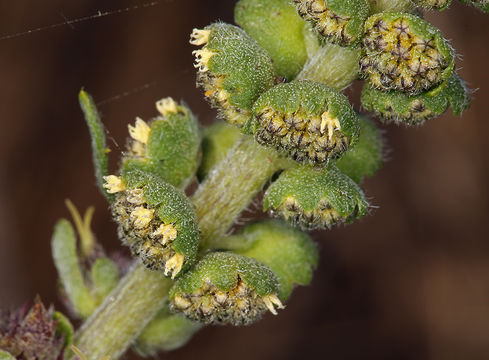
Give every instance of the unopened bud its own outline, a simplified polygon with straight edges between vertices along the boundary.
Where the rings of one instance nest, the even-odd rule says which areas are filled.
[[[431,119],[444,113],[450,104],[454,114],[459,115],[469,107],[470,101],[469,93],[462,80],[458,76],[453,75],[450,80],[442,84],[439,88],[416,95],[412,96],[396,91],[381,91],[373,88],[367,85],[363,89],[361,98],[363,107],[368,111],[374,112],[379,118],[385,122],[391,122],[408,125],[421,125],[427,120]]]
[[[253,118],[246,127],[248,131],[254,133],[256,139],[260,144],[273,147],[286,152],[296,161],[318,164],[326,163],[330,160],[340,156],[356,143],[359,135],[359,121],[358,116],[349,103],[348,99],[342,94],[328,86],[310,81],[295,81],[290,83],[277,85],[262,95],[256,102],[253,108]]]
[[[288,221],[305,229],[330,228],[335,225],[343,223],[349,223],[367,214],[368,208],[368,203],[361,188],[351,179],[342,173],[335,167],[331,165],[324,169],[317,169],[307,166],[302,166],[284,171],[276,181],[269,187],[264,196],[264,210],[270,210],[272,214]]]
[[[202,87],[208,100],[219,110],[220,114],[227,122],[237,125],[241,125],[248,119],[252,105],[259,95],[274,85],[275,77],[272,62],[265,50],[243,30],[238,27],[223,23],[215,23],[202,30],[194,29],[190,42],[194,45],[203,45],[202,49],[194,51],[196,59],[195,67],[197,68],[197,84]]]
[[[259,319],[267,310],[276,315],[276,308],[283,307],[277,296],[278,292],[278,283],[274,274],[269,268],[255,260],[236,254],[219,252],[206,255],[196,266],[181,277],[170,291],[170,298],[172,309],[177,312],[182,313],[191,319],[208,324],[219,324],[248,325]]]

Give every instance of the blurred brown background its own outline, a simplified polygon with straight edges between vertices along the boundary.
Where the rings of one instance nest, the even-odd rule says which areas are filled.
[[[258,324],[247,328],[212,327],[201,332],[183,349],[162,355],[166,359],[295,359],[312,357],[338,360],[349,359],[407,359],[412,360],[489,359],[489,243],[487,233],[489,218],[489,157],[486,152],[489,141],[488,103],[489,97],[489,16],[455,3],[449,11],[426,14],[446,35],[463,58],[458,62],[461,74],[476,91],[471,109],[460,120],[449,113],[421,128],[408,129],[391,126],[386,129],[390,159],[376,177],[365,183],[366,193],[378,207],[371,215],[351,226],[314,234],[321,247],[321,261],[312,286],[297,289],[287,307],[278,317],[268,316]],[[88,134],[77,104],[77,92],[83,85],[99,101],[115,158],[119,154],[126,135],[127,124],[137,115],[147,118],[155,114],[154,101],[166,96],[185,99],[204,122],[211,122],[214,115],[195,88],[189,34],[193,27],[200,27],[218,19],[231,22],[234,1],[160,0],[158,5],[0,40],[0,172],[0,308],[16,307],[40,293],[44,301],[62,308],[56,293],[56,273],[50,257],[49,245],[52,228],[57,218],[69,216],[62,200],[69,197],[82,211],[91,204],[97,208],[93,230],[109,249],[117,249],[118,243],[106,204],[94,185]],[[141,0],[98,1],[94,0],[4,1],[0,2],[0,37],[103,12],[144,4]],[[356,100],[359,87],[354,87],[346,92]]]

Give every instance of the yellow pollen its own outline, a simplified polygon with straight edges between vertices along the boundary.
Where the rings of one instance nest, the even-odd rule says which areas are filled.
[[[176,238],[178,233],[174,226],[170,224],[162,224],[153,234],[153,236],[162,236],[162,238],[160,241],[162,245],[164,245],[169,242],[174,241]]]
[[[147,209],[143,207],[137,207],[131,212],[130,217],[133,222],[135,227],[141,229],[146,227],[151,221],[153,219],[154,211],[153,209]]]
[[[207,44],[211,32],[210,30],[200,29],[194,28],[190,38],[190,44],[197,46],[203,45]]]
[[[183,266],[184,258],[185,257],[181,254],[177,253],[166,262],[165,267],[164,274],[167,275],[171,272],[171,278],[174,279],[176,275],[180,272]]]
[[[104,176],[103,178],[106,182],[103,186],[107,191],[108,193],[112,194],[120,192],[125,190],[125,186],[121,178],[114,175],[110,175],[108,176]]]
[[[199,68],[200,71],[205,72],[209,70],[207,66],[209,60],[216,54],[211,51],[205,48],[204,49],[198,50],[193,51],[192,53],[195,57],[195,61],[196,61],[194,65],[195,68]]]
[[[168,98],[161,99],[160,101],[156,102],[156,107],[158,111],[161,115],[165,116],[170,113],[176,113],[178,112],[177,103],[170,97],[166,97]]]
[[[341,125],[338,119],[334,117],[331,116],[328,112],[324,112],[321,116],[321,120],[320,131],[322,135],[326,129],[327,127],[328,133],[328,139],[331,141],[335,130],[341,130]]]
[[[147,144],[149,139],[149,135],[151,130],[147,123],[143,120],[137,116],[135,126],[129,125],[128,126],[130,136],[135,140],[138,141],[143,144]]]
[[[270,294],[272,295],[267,295],[262,298],[265,304],[268,309],[273,315],[277,315],[277,310],[276,312],[275,306],[279,309],[283,309],[284,307],[280,300],[279,299],[275,294]]]

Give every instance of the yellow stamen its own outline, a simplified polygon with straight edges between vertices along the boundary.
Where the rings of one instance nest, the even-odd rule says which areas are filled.
[[[114,175],[110,175],[108,176],[104,176],[103,178],[106,182],[103,186],[107,191],[108,193],[112,194],[123,191],[125,190],[125,186],[121,178]]]
[[[160,241],[162,245],[163,245],[176,239],[178,233],[174,226],[170,224],[162,224],[153,234],[153,236],[162,236],[162,238]]]
[[[324,112],[321,116],[321,122],[320,131],[322,135],[327,127],[328,133],[328,139],[331,141],[335,130],[341,130],[341,124],[340,124],[338,119],[334,117],[331,116],[328,112]]]
[[[207,44],[208,40],[209,40],[209,36],[211,32],[210,30],[200,29],[194,28],[190,38],[190,44],[198,46]]]
[[[200,71],[205,72],[209,70],[207,66],[209,60],[216,54],[211,51],[205,48],[204,49],[198,50],[193,51],[192,53],[195,57],[195,61],[196,61],[194,65],[195,68],[199,68]]]
[[[140,229],[144,228],[150,223],[153,218],[154,213],[155,209],[147,209],[143,207],[137,207],[131,212],[130,217],[133,222],[135,227]]]
[[[171,272],[171,278],[174,279],[176,275],[180,272],[183,266],[184,258],[185,257],[181,254],[177,253],[166,262],[165,267],[164,274],[167,275]]]
[[[272,294],[265,296],[262,298],[265,304],[268,309],[273,315],[277,315],[277,310],[276,312],[275,306],[279,309],[283,309],[284,307],[280,300],[279,299],[275,294]]]
[[[135,140],[140,142],[143,144],[147,144],[149,139],[149,135],[151,130],[147,123],[143,120],[137,116],[135,126],[129,125],[128,126],[130,136]]]
[[[171,97],[167,97],[156,102],[156,107],[159,113],[164,116],[170,113],[177,113],[178,111],[177,104]]]

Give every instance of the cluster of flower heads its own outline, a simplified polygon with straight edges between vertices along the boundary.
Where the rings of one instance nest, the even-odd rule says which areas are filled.
[[[218,22],[192,32],[190,43],[200,48],[194,51],[197,84],[225,122],[211,126],[202,134],[196,118],[186,105],[167,98],[155,103],[159,114],[148,122],[140,118],[128,127],[129,135],[118,173],[110,176],[106,171],[107,151],[93,140],[95,158],[99,156],[101,186],[110,202],[121,240],[148,269],[159,272],[175,281],[170,291],[169,302],[136,342],[136,351],[150,356],[160,349],[172,349],[183,344],[182,340],[155,342],[154,333],[183,330],[190,337],[199,327],[193,323],[250,325],[268,311],[276,315],[296,285],[308,285],[318,261],[318,250],[311,238],[301,230],[322,229],[352,222],[368,213],[369,205],[359,185],[365,177],[373,175],[382,165],[382,138],[374,123],[353,109],[346,96],[303,70],[315,62],[311,60],[325,48],[349,50],[348,56],[356,56],[354,75],[366,81],[361,98],[363,107],[386,121],[415,125],[443,113],[450,106],[456,115],[468,108],[469,98],[464,82],[455,74],[454,51],[436,28],[415,14],[416,7],[443,10],[450,4],[449,0],[413,0],[408,12],[376,12],[378,4],[372,0],[239,0],[234,10],[237,26]],[[194,205],[184,192],[197,174],[203,183],[212,173],[212,169],[241,136],[253,137],[259,144],[270,149],[284,161],[264,193],[263,208],[279,219],[249,223],[236,233],[215,240],[212,247],[203,246]],[[78,263],[75,235],[69,223],[60,220],[53,236],[53,253],[67,297],[79,317],[88,317],[104,297],[114,288],[122,273],[113,262],[100,256],[103,261],[88,261],[87,272]],[[42,330],[44,344],[55,354],[60,354],[67,343],[57,334],[52,312],[38,306],[36,312],[47,324]],[[17,355],[21,325],[16,332],[6,331],[8,321],[29,322],[30,314],[23,320],[24,313],[7,321],[0,316],[0,346]],[[103,138],[103,126],[95,121],[96,110],[90,98],[81,94],[83,107],[94,138]],[[460,0],[489,12],[487,0]],[[89,219],[84,226],[78,226],[81,238],[89,233]],[[57,356],[39,358],[57,360]]]

